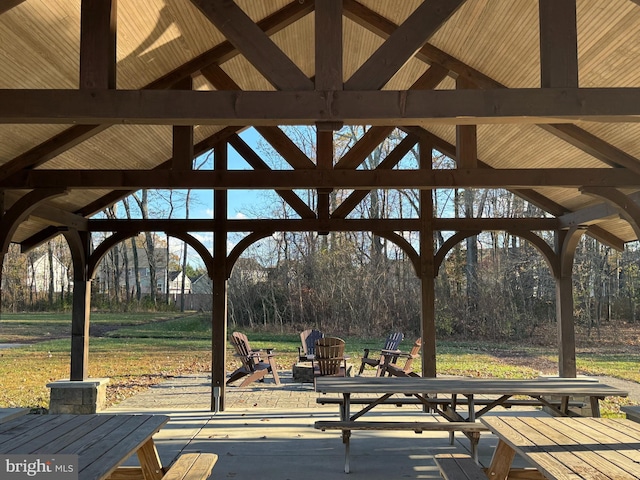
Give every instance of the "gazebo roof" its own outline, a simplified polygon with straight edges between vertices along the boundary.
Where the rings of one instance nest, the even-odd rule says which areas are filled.
[[[631,0],[577,0],[572,21],[572,0],[432,0],[423,2],[415,0],[293,0],[161,0],[127,1],[105,0],[0,0],[0,181],[7,209],[33,189],[46,196],[13,233],[12,240],[29,249],[61,228],[88,229],[85,219],[138,187],[189,187],[212,183],[218,188],[240,188],[256,182],[281,188],[341,186],[417,186],[401,175],[391,178],[344,176],[279,176],[273,171],[245,177],[192,175],[185,171],[191,142],[196,156],[252,124],[299,170],[313,170],[285,140],[277,124],[316,124],[321,132],[349,122],[373,126],[379,136],[397,126],[458,161],[459,171],[450,176],[418,177],[418,186],[501,186],[515,190],[557,219],[560,229],[583,225],[591,235],[616,248],[639,237],[628,219],[635,215],[634,193],[640,190],[640,34],[640,4]],[[115,63],[111,60],[114,31],[116,36]]]

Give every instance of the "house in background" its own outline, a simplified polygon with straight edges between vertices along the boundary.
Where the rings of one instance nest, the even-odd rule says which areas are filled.
[[[213,287],[213,283],[210,277],[206,273],[191,279],[192,291],[193,294],[207,294],[212,295]]]
[[[188,294],[192,293],[192,283],[189,277],[184,275],[182,271],[174,271],[168,272],[169,278],[169,286],[168,293],[173,295],[182,293],[182,280],[185,279],[185,288],[184,293]],[[157,274],[157,292],[163,294],[167,293],[167,271],[165,270]]]
[[[29,287],[33,293],[38,293],[49,292],[51,281],[51,276],[53,273],[53,293],[68,292],[72,287],[73,283],[70,281],[68,268],[55,256],[52,257],[52,268],[47,254],[44,254],[28,265],[28,270],[27,275]]]

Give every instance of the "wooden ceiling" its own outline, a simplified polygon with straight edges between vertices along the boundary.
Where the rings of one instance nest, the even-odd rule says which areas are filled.
[[[503,187],[513,189],[554,216],[560,229],[583,224],[594,237],[617,248],[639,237],[632,225],[640,181],[640,4],[631,0],[321,0],[89,0],[0,0],[0,183],[7,209],[32,189],[62,189],[66,193],[46,201],[17,229],[12,240],[29,249],[61,228],[89,229],[87,218],[137,187],[279,188],[390,188]],[[426,172],[395,171],[384,174],[318,168],[291,146],[277,126],[288,124],[318,125],[329,129],[344,123],[374,125],[372,137],[381,137],[397,126],[458,161],[458,170]],[[189,153],[188,141],[196,155],[208,150],[222,138],[238,142],[234,134],[253,124],[293,166],[293,172],[268,171],[256,163],[256,172],[189,172],[178,159]],[[302,218],[315,215],[301,206],[296,209]]]

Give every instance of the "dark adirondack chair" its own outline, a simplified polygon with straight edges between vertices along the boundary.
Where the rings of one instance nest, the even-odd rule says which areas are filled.
[[[266,356],[262,350],[252,350],[246,335],[240,332],[233,332],[229,338],[236,352],[235,356],[239,358],[241,362],[241,366],[232,373],[226,383],[228,384],[244,377],[242,383],[238,386],[243,387],[255,381],[264,381],[264,377],[270,372],[273,376],[274,380],[276,384],[280,384],[273,349],[266,349]]]
[[[347,367],[346,362],[347,359],[344,354],[345,346],[345,341],[336,337],[324,337],[317,340],[315,346],[315,353],[313,361],[314,371],[314,377],[321,376],[346,376]]]
[[[315,353],[315,342],[319,339],[324,338],[324,333],[318,330],[314,329],[307,329],[300,333],[301,342],[301,346],[298,347],[299,353],[299,361],[311,361]]]
[[[421,344],[421,338],[417,338],[410,352],[402,352],[398,354],[388,355],[383,355],[380,368],[381,370],[380,376],[385,376],[385,374],[392,376],[406,377],[408,376],[419,377],[419,375],[412,371],[412,364],[414,360],[420,356]],[[400,365],[401,359],[405,359],[404,365]],[[391,361],[395,358],[395,361]]]
[[[379,355],[374,358],[369,358],[370,349],[365,348],[364,353],[359,371],[359,376],[363,373],[366,364],[367,365],[377,368],[376,376],[380,376],[381,372],[380,365],[381,359],[383,362],[384,355],[392,357],[391,363],[396,363],[397,357],[393,357],[394,352],[398,354],[401,352],[397,349],[404,337],[403,332],[391,332],[387,338],[384,345],[381,350]]]

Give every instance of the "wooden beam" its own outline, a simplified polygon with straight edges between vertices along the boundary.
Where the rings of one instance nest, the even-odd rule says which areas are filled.
[[[313,89],[313,84],[309,79],[299,68],[265,33],[235,2],[228,0],[190,0],[204,14],[247,59],[275,88],[283,90],[308,90]]]
[[[8,11],[24,2],[26,0],[0,0],[0,15]]]
[[[388,136],[393,131],[393,127],[388,127],[383,126],[379,127],[373,127],[366,131],[364,135],[335,163],[335,170],[346,169],[354,169],[358,167]]]
[[[342,0],[325,0],[316,2],[315,17],[315,90],[343,90],[343,65]]]
[[[234,189],[298,189],[321,188],[370,189],[399,189],[462,188],[466,187],[508,189],[545,187],[579,188],[585,186],[602,186],[622,188],[637,188],[640,183],[640,176],[625,169],[602,168],[500,169],[464,169],[423,171],[411,170],[391,170],[382,172],[377,170],[273,170],[267,175],[260,171],[231,170],[227,171],[203,171],[177,172],[165,169],[143,170],[46,170],[42,169],[20,172],[8,180],[0,182],[0,188],[17,189],[55,188],[61,187],[71,189],[99,189],[182,188],[223,190]]]
[[[477,129],[476,125],[456,125],[456,158],[458,168],[477,168],[478,151],[477,144]],[[456,83],[457,89],[465,89],[475,87],[466,78],[458,78]]]
[[[565,229],[573,227],[586,226],[593,225],[613,217],[618,217],[621,211],[608,202],[604,202],[599,204],[583,208],[573,212],[568,213],[558,217],[559,224],[560,228]],[[634,203],[640,203],[640,193],[627,195],[628,200]]]
[[[117,0],[81,0],[81,29],[80,52],[80,88],[89,89],[116,89],[116,34],[117,12]]]
[[[0,178],[4,178],[24,168],[31,168],[39,166],[108,128],[111,125],[78,125],[68,129],[15,158],[4,163],[0,168]],[[164,89],[169,88],[181,80],[216,62],[221,63],[235,57],[240,52],[229,42],[225,41],[142,88],[149,89]],[[276,33],[313,11],[313,5],[310,1],[302,4],[295,0],[289,4],[258,23],[261,29],[268,35]]]
[[[172,126],[173,135],[171,167],[173,170],[186,171],[193,169],[194,149],[194,129],[192,125],[184,126]],[[191,90],[193,85],[192,78],[188,77],[173,85],[175,89]]]
[[[463,4],[466,0],[432,0],[421,4],[416,9],[389,37],[383,44],[351,77],[345,84],[345,89],[352,90],[379,90],[402,68],[453,13]]]
[[[317,169],[324,172],[331,172],[333,168],[334,144],[332,131],[316,131]],[[332,188],[317,189],[317,211],[318,219],[323,222],[327,222],[330,216],[330,195],[333,190]],[[328,234],[330,229],[320,231],[321,234]]]
[[[101,219],[89,220],[89,231],[96,232],[110,231],[115,232],[132,231],[181,231],[188,232],[211,231],[221,227],[221,221],[228,232],[297,231],[320,231],[329,226],[331,231],[420,231],[420,219],[415,218],[401,219],[336,219],[332,218],[327,221],[316,219],[230,219],[218,221],[214,219],[190,219],[186,220],[176,219],[129,219],[115,220]],[[433,229],[445,231],[476,230],[496,231],[505,230],[556,230],[558,226],[557,220],[552,218],[433,218]]]
[[[315,168],[315,165],[285,133],[277,127],[263,127],[256,129],[286,161],[294,168]],[[239,85],[225,72],[217,65],[212,65],[201,71],[203,75],[217,90],[240,90]]]
[[[541,84],[542,88],[559,87],[578,88],[578,58],[577,35],[576,0],[539,0],[540,48],[541,76]]]
[[[279,127],[255,127],[256,131],[295,169],[312,169],[316,167],[314,163]]]
[[[218,125],[312,125],[318,122],[340,122],[357,125],[384,125],[395,126],[422,125],[426,123],[456,125],[487,124],[524,124],[569,123],[579,120],[615,123],[640,121],[640,88],[548,89],[442,90],[382,91],[339,91],[327,97],[324,92],[308,91],[275,92],[261,91],[231,92],[224,91],[90,90],[0,90],[0,124],[69,123],[98,124]]]
[[[636,172],[640,172],[640,161],[582,129],[574,125],[539,125],[543,129],[587,153],[611,165],[633,168],[631,163],[635,163]],[[481,88],[489,89],[506,88],[506,86],[432,45],[427,43],[416,55],[416,57],[432,65],[438,65],[450,71],[457,77],[466,78]],[[345,16],[370,31],[384,38],[388,38],[398,27],[392,22],[366,7],[355,0],[344,0],[343,4]],[[628,163],[621,163],[624,159]]]
[[[392,150],[378,166],[375,170],[384,170],[394,168],[411,149],[417,143],[417,138],[412,135],[408,135]],[[340,204],[332,213],[332,218],[344,218],[366,197],[370,190],[355,190],[344,200]]]
[[[247,162],[250,166],[256,170],[265,171],[271,171],[270,167],[236,134],[229,138],[229,143]],[[296,193],[291,190],[276,190],[276,192],[282,199],[286,201],[289,206],[302,218],[316,218],[316,214]]]

